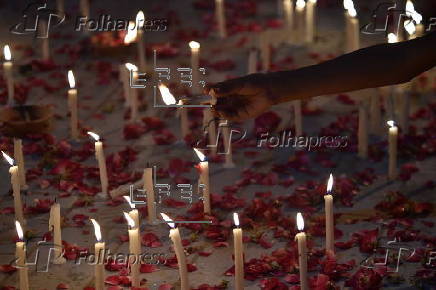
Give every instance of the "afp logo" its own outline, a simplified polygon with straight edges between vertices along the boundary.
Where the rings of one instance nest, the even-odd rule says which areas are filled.
[[[50,28],[57,26],[63,23],[65,19],[65,14],[55,9],[51,9],[47,7],[47,3],[42,3],[32,2],[23,10],[22,15],[22,21],[15,25],[10,28],[10,32],[14,34],[23,35],[34,34],[38,38],[48,38],[49,34]],[[41,25],[42,21],[46,23],[46,25]]]

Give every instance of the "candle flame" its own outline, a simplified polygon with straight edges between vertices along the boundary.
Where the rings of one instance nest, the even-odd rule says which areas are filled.
[[[137,26],[137,29],[139,29],[143,27],[144,26],[144,22],[145,18],[144,14],[142,10],[139,10],[141,11],[137,11],[139,12],[137,13],[135,22]]]
[[[6,61],[10,61],[11,59],[11,53],[9,45],[5,45],[4,48],[4,57]]]
[[[345,10],[349,10],[350,8],[354,8],[354,4],[352,0],[344,0],[343,3],[344,8]]]
[[[102,238],[101,232],[101,228],[97,221],[94,219],[90,219],[94,227],[95,236],[97,241],[100,242]]]
[[[238,227],[239,227],[240,223],[238,214],[237,213],[233,213],[233,217],[235,226]]]
[[[135,209],[135,205],[136,204],[132,203],[131,202],[130,196],[123,196],[126,201],[128,202],[129,206],[133,209]]]
[[[333,186],[334,181],[333,176],[334,175],[330,174],[327,184],[327,193],[331,193]]]
[[[398,42],[398,39],[397,35],[393,33],[389,33],[388,36],[388,43],[394,43]]]
[[[164,213],[160,213],[160,214],[162,217],[164,221],[166,221],[169,226],[174,229],[175,227],[175,223],[173,223],[173,221],[169,216]]]
[[[69,70],[68,73],[68,78],[69,84],[71,89],[75,88],[76,83],[75,82],[75,78],[73,73],[72,70]]]
[[[124,212],[123,212],[128,224],[130,228],[134,228],[135,226],[135,222],[128,213]]]
[[[408,0],[406,3],[406,14],[409,18],[410,16],[416,24],[420,24],[422,20],[422,15],[417,12],[414,7],[414,5],[412,1]]]
[[[200,43],[199,43],[195,41],[190,41],[189,43],[189,47],[192,49],[199,49],[200,47]]]
[[[14,164],[14,159],[12,158],[7,154],[3,151],[1,151],[4,158],[12,167]]]
[[[315,3],[313,4],[317,3],[317,0],[309,0],[310,3]]]
[[[100,136],[97,134],[90,131],[88,131],[87,134],[91,136],[95,141],[99,141],[100,140]]]
[[[24,240],[23,239],[24,236],[22,227],[19,221],[15,221],[16,229],[18,236],[20,240]]]
[[[126,44],[130,44],[130,43],[135,41],[137,37],[137,30],[135,22],[131,21],[130,21],[128,25],[127,33],[124,38],[124,43]]]
[[[159,90],[161,94],[163,100],[166,105],[172,105],[176,104],[176,100],[169,90],[165,85],[161,84],[159,86]]]
[[[392,128],[393,127],[395,126],[395,122],[392,120],[388,120],[390,121],[387,121],[388,126]]]
[[[350,17],[356,17],[357,13],[354,7],[355,6],[351,7],[352,8],[348,9],[348,13]]]
[[[138,67],[135,65],[130,63],[126,63],[125,66],[129,71],[138,71]]]
[[[410,21],[405,21],[404,23],[404,27],[406,31],[407,31],[409,35],[413,35],[416,31],[415,25],[412,20],[408,20]]]
[[[296,8],[302,9],[305,8],[306,3],[305,2],[304,0],[297,0],[296,4]]]
[[[200,151],[196,148],[193,148],[193,149],[197,155],[201,162],[205,161],[205,155]]]
[[[297,227],[299,231],[303,231],[304,229],[304,220],[302,214],[299,212],[296,217],[297,223]]]

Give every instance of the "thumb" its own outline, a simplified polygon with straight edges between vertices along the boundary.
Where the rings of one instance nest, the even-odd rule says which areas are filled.
[[[233,80],[229,80],[222,82],[216,84],[211,86],[211,90],[212,88],[215,95],[215,96],[219,97],[224,96],[230,94],[235,94],[240,90],[243,85],[243,84],[240,79],[231,79]]]

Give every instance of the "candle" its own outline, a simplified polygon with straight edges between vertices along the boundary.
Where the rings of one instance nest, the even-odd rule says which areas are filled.
[[[138,98],[137,89],[132,87],[133,84],[137,82],[138,76],[138,67],[130,63],[126,63],[125,66],[128,72],[129,86],[128,92],[129,96],[130,112],[131,116],[130,117],[131,121],[136,121],[138,118]]]
[[[143,188],[146,192],[147,206],[148,220],[150,224],[154,224],[156,221],[156,206],[154,189],[152,172],[152,168],[145,168],[144,170],[143,179],[144,183]]]
[[[19,172],[20,182],[21,188],[27,188],[26,179],[26,175],[25,177],[26,170],[25,170],[23,153],[22,146],[22,140],[20,139],[14,138],[14,157],[17,163]]]
[[[226,23],[224,5],[224,0],[215,0],[215,12],[216,20],[218,27],[218,33],[220,38],[225,38],[227,33],[226,32]]]
[[[409,124],[410,100],[410,98],[407,92],[408,92],[410,88],[409,88],[411,84],[409,83],[400,84],[396,86],[397,95],[397,99],[399,102],[399,119],[400,127],[401,127],[404,134],[408,134]]]
[[[359,106],[358,127],[358,156],[362,158],[367,158],[368,152],[368,140],[367,119],[367,113],[366,104],[362,101],[360,105]]]
[[[95,219],[90,219],[94,227],[95,235],[97,241],[95,244],[95,260],[96,258],[95,267],[95,290],[104,290],[104,279],[105,281],[104,272],[104,268],[105,260],[104,262],[105,250],[105,243],[101,241],[102,239],[101,230],[100,226]]]
[[[262,65],[262,69],[265,73],[269,70],[270,66],[270,41],[268,31],[264,31],[260,33],[259,38],[259,44],[261,56]]]
[[[21,225],[19,221],[16,221],[15,224],[16,224],[16,228],[19,239],[19,240],[16,244],[16,263],[18,268],[19,274],[19,285],[20,285],[19,289],[22,290],[29,290],[28,271],[26,263],[26,245],[24,241],[24,237],[23,232]]]
[[[422,15],[417,12],[414,7],[413,1],[407,0],[405,10],[406,16],[410,18],[404,21],[404,27],[406,31],[407,31],[409,35],[409,39],[414,39],[414,38],[422,36],[424,30],[424,26],[421,23],[422,19]]]
[[[284,13],[284,20],[286,27],[286,33],[290,34],[291,35],[293,33],[294,17],[293,0],[282,0],[283,9]]]
[[[50,52],[49,41],[48,32],[49,34],[48,28],[49,30],[47,22],[44,20],[40,20],[40,23],[42,23],[38,26],[41,31],[40,33],[46,37],[41,38],[41,43],[42,59],[48,61],[50,58]]]
[[[143,11],[139,11],[136,16],[136,28],[138,32],[137,33],[137,41],[138,55],[139,67],[140,71],[145,72],[146,70],[146,58],[145,51],[144,46],[145,48],[144,39],[144,30],[143,30],[145,18]]]
[[[317,0],[308,0],[307,4],[306,13],[306,41],[307,43],[311,43],[314,41],[315,37],[315,32],[316,24],[315,20],[316,14],[316,4]]]
[[[129,252],[134,255],[134,261],[132,258],[129,263],[131,270],[131,282],[133,287],[140,287],[140,279],[139,275],[140,269],[140,262],[139,260],[141,252],[139,229],[129,214],[124,212],[124,215],[128,223],[129,227],[128,233],[129,235]]]
[[[293,100],[294,114],[294,119],[295,133],[296,137],[298,137],[302,136],[302,123],[301,100],[295,100],[294,102]]]
[[[87,18],[89,17],[90,13],[89,0],[80,0],[80,10],[81,16],[83,16]]]
[[[180,236],[179,229],[175,227],[175,223],[165,213],[160,213],[165,222],[167,222],[170,227],[170,232],[169,236],[172,240],[174,249],[177,259],[179,268],[179,272],[181,283],[181,290],[186,290],[190,289],[187,269],[186,258],[182,244],[181,238]]]
[[[57,12],[60,12],[61,14],[64,13],[64,0],[56,0],[56,6]]]
[[[70,87],[68,91],[68,103],[70,114],[70,122],[71,138],[76,139],[78,139],[79,135],[78,126],[78,120],[77,99],[77,89],[74,87],[76,86],[75,79],[73,72],[70,69],[68,72],[68,79]]]
[[[397,145],[398,127],[396,127],[394,121],[391,120],[386,123],[389,125],[388,146],[389,163],[388,172],[388,177],[390,180],[394,180],[396,178],[397,174]]]
[[[13,64],[11,60],[11,53],[10,49],[8,45],[4,45],[4,56],[5,60],[3,64],[3,68],[5,79],[7,83],[8,97],[8,105],[12,107],[14,100],[14,80],[12,71],[13,69]]]
[[[371,108],[370,109],[371,113],[370,114],[370,127],[373,134],[378,135],[380,132],[381,114],[380,101],[380,97],[378,94],[378,90],[374,90],[374,94],[371,96],[370,103]]]
[[[248,69],[247,67],[248,74],[252,74],[257,72],[257,50],[253,48],[249,50],[248,63]]]
[[[301,213],[297,213],[297,227],[300,232],[294,237],[297,241],[299,257],[299,261],[300,281],[300,286],[301,290],[309,290],[307,278],[307,252],[306,239],[306,235],[304,231],[304,221],[302,216]]]
[[[297,0],[296,3],[296,43],[301,45],[302,44],[303,44],[305,38],[304,37],[306,32],[305,29],[305,12],[306,2],[303,0]]]
[[[127,63],[125,64],[120,64],[119,67],[119,80],[122,82],[123,86],[123,92],[125,103],[124,102],[125,107],[129,107],[130,105],[130,78],[129,73],[127,69]]]
[[[216,155],[217,147],[216,132],[216,128],[215,119],[210,108],[205,108],[203,111],[203,129],[207,129],[208,138],[209,142],[208,147],[212,147],[210,149],[211,152],[211,156],[215,157]]]
[[[55,264],[62,264],[66,262],[65,258],[63,256],[62,246],[61,229],[60,208],[60,204],[56,202],[51,206],[50,210],[49,225],[49,231],[53,231],[53,240],[55,248],[54,252],[55,256],[53,262]]]
[[[357,50],[360,48],[359,21],[356,17],[357,13],[355,9],[352,1],[351,1],[350,7],[348,8],[346,17],[347,21],[346,28],[346,38],[347,36],[346,45],[346,52],[349,52]]]
[[[105,157],[103,149],[103,144],[100,140],[100,136],[92,132],[87,132],[87,134],[91,136],[95,141],[95,155],[98,162],[100,178],[102,192],[105,196],[108,192],[108,181],[106,163]]]
[[[331,194],[333,186],[333,178],[332,174],[330,174],[327,185],[327,193],[324,197],[325,203],[325,208],[326,230],[326,251],[331,252],[329,253],[334,253],[334,224],[333,203],[333,197]]]
[[[231,136],[231,132],[229,127],[229,123],[226,119],[225,122],[219,125],[223,130],[223,136],[225,155],[225,162],[223,166],[225,168],[233,168],[236,166],[233,162],[232,153]]]
[[[123,196],[124,198],[128,203],[131,209],[128,214],[134,221],[136,227],[140,228],[139,215],[139,213],[137,209],[135,204],[131,202],[130,196]]]
[[[191,50],[191,59],[192,79],[192,93],[195,94],[201,93],[201,89],[199,85],[199,61],[200,45],[198,42],[194,41],[189,41],[189,46]]]
[[[5,152],[1,151],[3,156],[5,159],[10,165],[9,173],[11,174],[11,182],[13,191],[14,203],[15,218],[21,223],[19,224],[26,224],[23,213],[22,201],[21,200],[19,171],[18,166],[14,165],[14,160],[8,155]]]
[[[237,213],[233,213],[234,223],[236,228],[233,229],[234,245],[234,249],[235,271],[235,289],[239,290],[244,288],[244,272],[243,251],[244,253],[243,244],[243,235],[242,230],[239,226],[239,218]]]
[[[203,192],[203,197],[204,213],[207,214],[211,214],[210,195],[209,169],[209,165],[207,160],[206,159],[204,154],[197,149],[195,147],[194,150],[200,160],[199,167],[200,175],[198,180],[198,184],[202,184],[204,185]]]
[[[182,106],[178,108],[178,115],[180,116],[181,132],[181,138],[183,141],[185,137],[190,134],[189,123],[187,108],[183,107],[184,103],[183,99],[178,101],[177,105]],[[174,97],[166,86],[162,84],[160,84],[158,88],[161,94],[163,100],[165,104],[169,106],[177,104],[176,103],[176,99]]]

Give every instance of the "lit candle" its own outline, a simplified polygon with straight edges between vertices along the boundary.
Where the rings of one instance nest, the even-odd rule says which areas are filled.
[[[305,29],[305,12],[306,2],[303,0],[297,0],[296,3],[296,31],[296,43],[301,45],[304,41],[305,37],[304,37],[306,32]]]
[[[398,127],[396,127],[394,121],[391,120],[386,123],[389,125],[388,148],[389,161],[388,176],[389,179],[392,180],[396,179],[397,173],[397,145]]]
[[[108,192],[108,181],[106,163],[105,157],[103,149],[103,144],[100,140],[100,136],[92,132],[87,132],[87,134],[91,136],[95,141],[95,155],[98,162],[100,178],[101,184],[102,192],[105,196]]]
[[[90,219],[94,227],[95,235],[97,241],[95,244],[95,289],[98,290],[104,290],[104,279],[105,281],[104,272],[104,267],[105,263],[104,259],[105,255],[105,244],[102,240],[101,229],[99,224],[94,219]]]
[[[8,45],[4,45],[4,56],[5,60],[3,63],[3,68],[5,79],[7,83],[8,97],[8,105],[12,107],[14,100],[14,87],[13,68],[13,64],[11,60],[11,53],[10,49]]]
[[[136,83],[136,82],[138,78],[138,67],[130,63],[126,63],[125,65],[128,72],[129,88],[128,92],[129,96],[130,112],[131,116],[130,117],[131,121],[136,121],[138,117],[138,96],[137,89],[132,87],[132,84]]]
[[[154,224],[156,221],[156,206],[154,188],[152,172],[152,168],[145,168],[144,170],[143,179],[144,183],[143,185],[143,189],[146,193],[147,205],[148,220],[150,224]]]
[[[364,101],[363,100],[359,106],[358,127],[358,153],[359,157],[366,159],[368,155],[368,143],[367,116],[367,112],[366,105]]]
[[[424,30],[424,26],[421,23],[422,19],[422,15],[417,12],[414,7],[414,5],[412,1],[408,0],[406,3],[405,13],[410,19],[405,20],[404,23],[404,27],[406,31],[407,31],[409,35],[409,39],[414,39],[414,38],[422,36]]]
[[[47,36],[42,38],[41,39],[41,43],[42,59],[47,61],[48,60],[50,59],[50,54],[49,39],[48,35],[49,31],[48,30],[49,28],[47,22],[44,20],[40,20],[40,23],[38,27],[41,31],[40,33],[43,35]]]
[[[200,45],[198,42],[194,41],[189,41],[189,46],[191,50],[191,59],[192,79],[192,93],[195,94],[201,93],[201,89],[199,85],[199,63]]]
[[[315,22],[316,14],[316,6],[317,0],[308,0],[307,4],[306,17],[306,41],[307,43],[311,43],[314,41],[316,32],[316,20]]]
[[[224,145],[225,155],[225,162],[223,166],[225,168],[233,168],[236,166],[233,162],[232,154],[231,135],[231,131],[229,127],[229,123],[227,120],[223,123],[218,126],[222,127]]]
[[[307,252],[306,239],[306,235],[304,231],[304,220],[301,214],[302,213],[297,213],[297,227],[300,232],[294,237],[297,241],[299,257],[299,262],[300,282],[300,286],[301,290],[307,290],[309,289],[308,285],[307,268]]]
[[[210,214],[211,212],[210,197],[210,192],[209,171],[209,165],[207,160],[206,159],[204,154],[197,149],[195,147],[194,150],[200,160],[199,166],[200,174],[198,181],[198,184],[202,184],[204,185],[203,190],[203,197],[204,213],[206,214]]]
[[[203,129],[207,128],[209,144],[210,146],[211,156],[215,157],[216,155],[217,146],[216,137],[216,128],[215,119],[210,108],[204,108],[203,113]]]
[[[143,30],[145,18],[143,11],[139,11],[136,16],[136,29],[138,30],[137,39],[138,54],[139,68],[141,72],[145,72],[146,70],[146,60],[145,51],[144,46],[145,48],[144,39],[144,32]]]
[[[371,132],[377,136],[380,132],[381,114],[380,101],[380,97],[378,94],[378,90],[374,90],[374,94],[371,96],[370,103],[371,108],[370,109],[371,112],[370,117],[370,122]]]
[[[53,262],[55,264],[62,264],[66,262],[65,258],[63,256],[62,246],[61,229],[60,208],[60,204],[56,202],[51,206],[50,210],[49,225],[49,231],[53,231],[53,240],[55,248],[54,252],[55,256]]]
[[[129,263],[131,270],[131,282],[133,287],[140,287],[140,279],[139,275],[140,269],[140,262],[139,260],[141,252],[139,229],[136,225],[134,221],[129,214],[124,212],[124,215],[128,223],[129,227],[128,233],[129,235],[129,252],[134,255],[134,260],[130,259]]]
[[[130,217],[133,219],[136,227],[140,228],[139,215],[139,213],[137,209],[135,204],[131,202],[130,196],[123,196],[124,198],[128,203],[131,209],[129,212]]]
[[[80,10],[81,16],[88,18],[90,14],[90,11],[89,0],[80,0]]]
[[[29,290],[28,271],[28,269],[26,263],[26,245],[24,241],[24,237],[23,232],[21,225],[19,221],[16,221],[15,224],[16,224],[16,228],[19,239],[19,240],[16,244],[16,263],[18,268],[19,274],[19,285],[20,285],[19,289],[22,290]]]
[[[293,33],[294,17],[293,0],[282,0],[284,15],[284,21],[286,25],[287,33],[291,34]]]
[[[179,268],[179,272],[181,283],[181,290],[186,290],[190,289],[187,269],[186,258],[179,231],[179,229],[175,227],[175,223],[173,223],[172,219],[165,214],[161,213],[162,218],[167,222],[170,227],[170,232],[169,236],[172,240],[174,249],[177,259]]]
[[[326,230],[326,251],[331,252],[329,253],[334,253],[334,224],[333,203],[333,197],[331,194],[333,186],[333,178],[332,174],[330,174],[327,185],[327,193],[324,197],[325,203],[325,208]]]
[[[357,16],[357,13],[354,7],[354,5],[352,1],[351,2],[350,6],[347,11],[348,13],[347,18],[348,24],[347,22],[347,27],[348,29],[346,34],[347,38],[346,45],[346,52],[351,52],[359,49],[360,47],[359,23],[359,21],[356,16]]]
[[[220,39],[221,38],[225,38],[227,34],[226,29],[225,9],[224,6],[224,0],[215,0],[215,12],[216,20],[218,27],[218,31]]]
[[[1,151],[3,156],[5,159],[10,165],[9,173],[11,174],[11,182],[13,191],[14,203],[15,218],[21,223],[19,224],[26,224],[23,213],[22,201],[21,200],[19,171],[18,166],[14,165],[14,160],[8,155],[5,152]]]
[[[235,289],[239,290],[244,288],[244,269],[243,254],[244,250],[243,245],[243,235],[242,230],[239,226],[239,218],[237,213],[233,213],[234,223],[236,227],[233,229],[234,245],[234,249],[235,271]]]
[[[179,107],[178,110],[178,114],[180,115],[181,131],[181,138],[183,141],[185,137],[190,134],[189,123],[187,108],[183,107]],[[166,105],[175,105],[176,103],[176,100],[169,90],[165,85],[161,84],[159,86],[159,90],[161,94],[163,100]],[[178,104],[176,105],[182,106],[184,104],[183,100],[179,100]]]
[[[298,137],[302,136],[302,130],[303,132],[302,125],[302,114],[301,107],[302,103],[301,100],[295,100],[294,102],[293,100],[294,114],[294,119],[295,133],[296,137]]]
[[[248,69],[247,67],[248,74],[252,74],[257,72],[257,50],[253,48],[249,50],[248,63]]]
[[[22,140],[20,139],[14,138],[14,157],[17,163],[19,171],[20,181],[21,188],[27,188],[26,179],[25,173],[26,173],[25,167],[24,164],[24,159],[22,147]]]
[[[74,139],[78,139],[79,135],[78,126],[78,120],[77,99],[77,89],[74,87],[76,86],[75,79],[73,72],[70,69],[68,72],[68,79],[70,87],[68,91],[68,103],[70,114],[70,123],[71,137]]]

